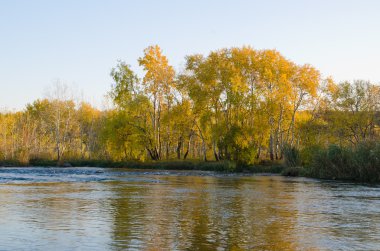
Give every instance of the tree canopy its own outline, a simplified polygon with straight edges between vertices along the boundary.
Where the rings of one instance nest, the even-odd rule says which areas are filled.
[[[66,88],[56,88],[52,95],[27,105],[23,111],[0,113],[0,159],[17,159],[26,164],[31,159],[53,159],[60,162],[66,159],[136,160],[140,161],[170,159],[228,160],[245,163],[254,163],[263,160],[281,160],[286,146],[301,148],[332,145],[353,146],[365,141],[379,141],[380,109],[380,86],[359,79],[352,82],[335,83],[330,78],[324,79],[318,70],[309,64],[299,65],[291,61],[275,50],[256,50],[250,47],[234,47],[212,51],[207,55],[196,54],[185,57],[184,69],[176,72],[159,46],[155,45],[145,49],[138,61],[144,74],[139,77],[126,62],[120,60],[110,72],[113,83],[108,94],[114,104],[113,109],[99,110],[87,103],[77,101],[64,94]]]

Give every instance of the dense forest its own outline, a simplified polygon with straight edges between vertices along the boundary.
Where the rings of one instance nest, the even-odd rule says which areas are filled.
[[[48,97],[27,105],[24,110],[15,112],[4,112],[0,114],[0,161],[12,160],[27,165],[31,160],[40,159],[52,160],[62,163],[69,160],[148,161],[171,160],[229,161],[249,165],[265,161],[284,162],[289,166],[309,165],[316,159],[325,166],[338,166],[330,155],[338,153],[339,156],[353,156],[361,149],[366,149],[363,159],[371,159],[370,153],[374,156],[372,166],[379,169],[380,109],[380,86],[363,80],[336,83],[330,78],[322,78],[320,72],[311,65],[299,65],[291,61],[275,50],[256,50],[250,47],[222,49],[211,52],[207,55],[194,54],[186,57],[184,68],[176,72],[158,46],[151,46],[145,49],[138,61],[145,75],[138,77],[127,63],[120,60],[110,74],[114,82],[107,96],[114,103],[111,108],[99,110],[85,102],[79,102],[69,96],[65,84],[56,84]],[[323,160],[324,154],[331,157]]]

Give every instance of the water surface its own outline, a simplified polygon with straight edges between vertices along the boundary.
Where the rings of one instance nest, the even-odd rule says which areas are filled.
[[[0,168],[0,250],[380,250],[380,187],[338,182],[332,182],[301,178],[287,178],[276,176],[226,175],[209,172],[162,171],[87,168]]]

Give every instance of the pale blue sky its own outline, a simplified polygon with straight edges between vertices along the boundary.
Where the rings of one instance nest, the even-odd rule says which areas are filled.
[[[82,90],[86,99],[99,106],[112,81],[109,76],[110,69],[121,59],[132,65],[134,69],[140,73],[136,60],[141,56],[144,48],[153,44],[159,44],[177,70],[183,64],[185,55],[196,53],[207,53],[211,50],[226,47],[248,45],[258,48],[277,49],[288,58],[300,64],[309,63],[315,66],[326,76],[331,75],[337,80],[365,79],[378,83],[380,78],[380,0],[260,0],[224,0],[161,1],[67,0],[62,1],[44,0],[0,0],[0,108],[21,109],[25,104],[43,96],[44,90],[56,79],[61,79],[78,90]]]

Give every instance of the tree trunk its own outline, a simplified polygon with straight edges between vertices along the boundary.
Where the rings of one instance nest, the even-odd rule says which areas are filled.
[[[261,146],[259,146],[258,149],[257,156],[256,154],[256,159],[260,159],[261,151]]]
[[[273,133],[271,131],[269,142],[269,146],[270,160],[272,160],[273,162],[274,158],[274,148],[273,150],[274,146],[274,142],[272,141],[274,141],[273,137]]]
[[[193,135],[192,132],[191,132],[189,136],[188,144],[187,145],[187,149],[184,155],[184,161],[186,159],[189,153],[191,145],[191,140]]]
[[[204,161],[207,162],[207,153],[206,144],[204,140],[203,140],[202,144],[203,158]]]
[[[215,158],[216,161],[219,161],[220,160],[217,152],[216,151],[216,143],[217,142],[213,141],[213,151]]]
[[[181,151],[182,143],[183,139],[181,135],[178,141],[176,152],[177,152],[177,159],[181,159]]]

